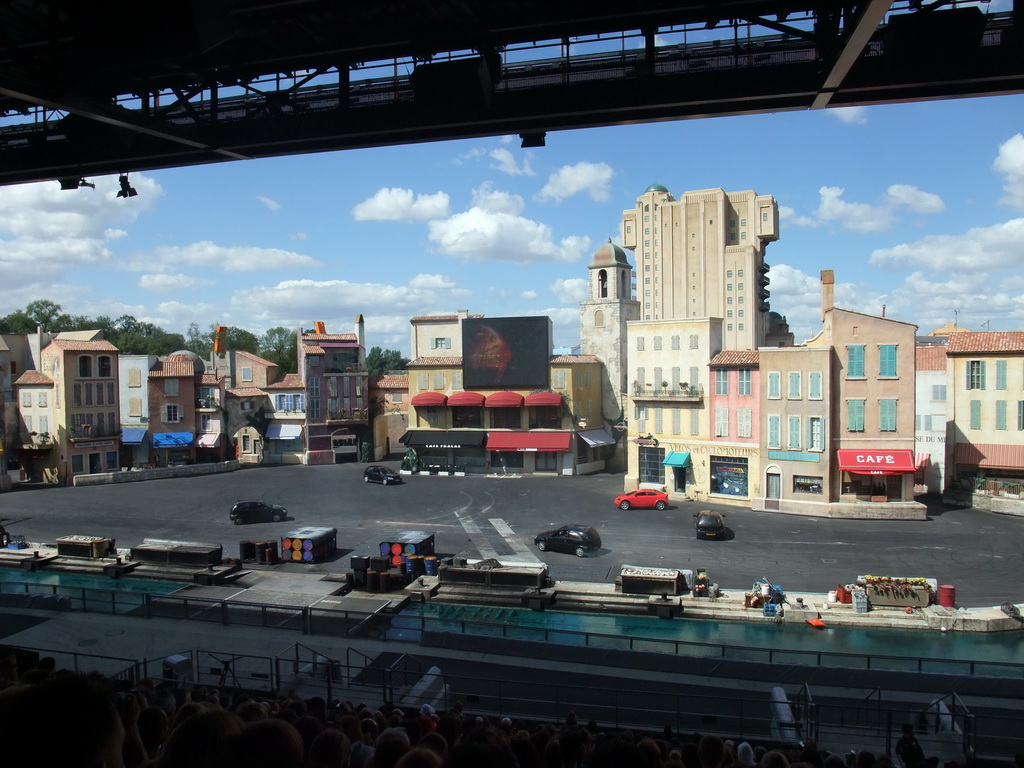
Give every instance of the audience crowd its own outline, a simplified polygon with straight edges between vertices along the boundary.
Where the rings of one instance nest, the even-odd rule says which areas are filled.
[[[935,762],[922,757],[919,765],[866,750],[840,757],[809,744],[785,747],[732,741],[713,734],[677,734],[667,727],[659,733],[603,728],[593,721],[582,723],[572,713],[560,724],[469,714],[457,702],[450,711],[437,712],[428,704],[416,709],[388,704],[377,706],[288,695],[270,698],[241,693],[228,696],[214,687],[171,687],[142,679],[129,691],[118,691],[113,681],[100,675],[57,671],[52,659],[45,659],[18,680],[8,664],[0,693],[0,743],[7,745],[9,756],[29,748],[33,763],[80,768],[935,768]]]

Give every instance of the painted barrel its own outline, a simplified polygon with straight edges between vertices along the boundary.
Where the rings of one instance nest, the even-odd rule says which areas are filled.
[[[390,571],[382,571],[379,575],[379,587],[381,592],[388,592],[391,590],[390,575]]]
[[[411,555],[408,559],[409,568],[411,576],[414,578],[425,575],[425,565],[423,556],[415,555]]]
[[[424,557],[425,574],[429,576],[436,576],[438,571],[437,572],[438,565],[436,556],[431,555]]]
[[[834,590],[828,592],[827,597],[828,603],[837,603],[837,592]]]
[[[955,605],[955,585],[939,585],[938,594],[938,602],[940,606],[953,608]]]
[[[376,571],[368,571],[366,575],[367,587],[367,591],[372,592],[380,592],[380,574]]]

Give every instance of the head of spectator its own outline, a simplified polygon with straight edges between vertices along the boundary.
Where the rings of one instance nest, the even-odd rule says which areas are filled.
[[[278,717],[273,717],[248,723],[238,741],[236,752],[238,764],[247,768],[302,768],[305,756],[304,743],[301,735],[294,725]]]
[[[443,736],[435,731],[426,733],[418,740],[416,746],[431,749],[436,752],[447,762],[450,752],[447,742]]]
[[[411,749],[402,756],[396,764],[396,768],[444,768],[445,762],[443,758],[433,750],[423,747],[417,747]]]
[[[587,768],[621,768],[626,765],[635,768],[648,768],[644,751],[636,744],[616,737],[603,739],[596,743],[587,761]]]
[[[350,764],[351,745],[349,739],[340,729],[329,727],[321,731],[316,737],[310,747],[308,757],[309,768],[348,768]]]
[[[853,768],[874,768],[876,760],[874,753],[868,750],[860,750],[855,753],[853,764]]]
[[[169,733],[169,723],[166,713],[160,708],[152,705],[139,712],[137,724],[139,734],[148,759],[152,759],[156,757],[161,746]]]
[[[754,755],[754,750],[748,742],[744,741],[739,744],[737,748],[737,762],[742,765],[748,768],[752,768],[757,762]]]
[[[846,762],[840,755],[832,754],[828,754],[824,759],[822,768],[846,768]]]
[[[304,747],[304,752],[307,756],[312,743],[322,730],[324,726],[322,722],[314,716],[307,714],[297,719],[294,725],[299,732],[302,738]]]
[[[697,752],[701,768],[721,768],[725,757],[725,746],[723,740],[718,736],[714,734],[707,734],[700,739]]]
[[[449,768],[476,768],[481,765],[490,768],[516,768],[516,760],[507,740],[500,731],[485,726],[476,728],[465,734],[464,738],[450,751]]]
[[[420,715],[415,718],[415,721],[418,726],[421,738],[423,734],[433,733],[437,728],[437,722],[431,717],[427,715]],[[419,738],[415,739],[418,743]]]
[[[408,735],[404,729],[398,728],[387,728],[379,734],[374,746],[373,768],[394,768],[399,759],[410,750],[411,744]]]
[[[226,710],[218,709],[204,709],[181,721],[168,735],[156,764],[158,768],[215,768],[231,763],[237,740],[245,727],[241,719]]]
[[[650,768],[663,768],[664,764],[664,755],[660,746],[657,741],[650,737],[644,737],[638,742],[638,746],[645,755]]]
[[[784,753],[778,750],[769,750],[763,755],[758,764],[760,768],[790,768],[788,759]]]
[[[241,703],[233,710],[245,723],[266,719],[270,717],[270,711],[269,707],[266,703],[253,700],[249,700]]]
[[[0,692],[0,742],[10,748],[19,745],[34,749],[38,744],[45,752],[46,762],[53,765],[72,766],[87,766],[91,768],[120,768],[124,763],[122,751],[126,732],[117,711],[115,694],[111,683],[101,676],[61,673],[32,685],[13,685]],[[53,730],[59,723],[59,733]]]

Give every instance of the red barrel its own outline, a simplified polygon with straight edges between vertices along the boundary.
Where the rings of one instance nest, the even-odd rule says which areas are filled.
[[[951,585],[939,585],[938,594],[938,602],[940,606],[954,608],[955,606],[955,586]]]

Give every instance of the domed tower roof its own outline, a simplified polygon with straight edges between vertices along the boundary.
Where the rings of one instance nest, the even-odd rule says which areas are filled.
[[[196,353],[189,350],[178,350],[168,355],[165,359],[169,362],[192,362],[193,364],[195,373],[200,374],[205,372],[205,365],[203,359]]]
[[[595,252],[592,258],[592,262],[589,266],[590,269],[605,268],[615,268],[622,267],[632,269],[624,250],[610,241],[600,246]]]
[[[656,183],[650,185],[646,188],[645,193],[659,192],[663,192],[667,193],[668,189],[663,185]]]

